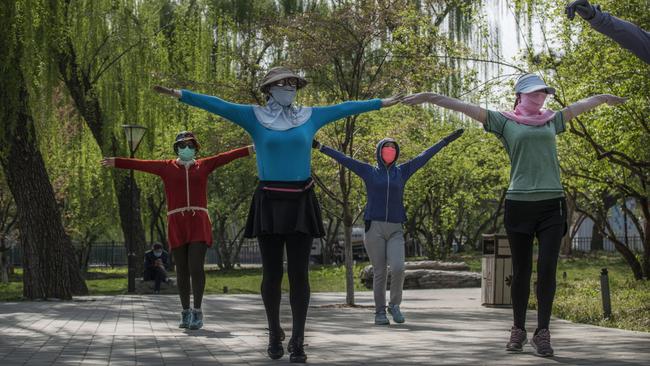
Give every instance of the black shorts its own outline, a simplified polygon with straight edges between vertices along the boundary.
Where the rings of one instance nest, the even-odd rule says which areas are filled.
[[[564,225],[564,235],[568,231],[566,199],[563,197],[538,201],[527,201],[505,200],[504,225],[507,231],[531,234],[541,231],[551,226],[560,225]]]

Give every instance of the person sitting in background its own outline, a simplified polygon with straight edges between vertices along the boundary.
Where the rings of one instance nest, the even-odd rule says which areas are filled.
[[[156,242],[152,246],[152,250],[145,252],[144,271],[144,281],[155,281],[154,288],[154,293],[156,294],[160,293],[160,287],[162,282],[167,282],[168,279],[167,274],[167,270],[169,270],[170,265],[168,253],[164,250],[161,243]]]

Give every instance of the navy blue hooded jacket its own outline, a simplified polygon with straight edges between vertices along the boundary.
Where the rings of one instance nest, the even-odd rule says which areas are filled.
[[[376,149],[377,166],[375,166],[356,160],[323,144],[320,151],[331,157],[363,179],[367,193],[367,202],[364,216],[364,220],[368,220],[398,223],[406,222],[406,212],[403,201],[404,187],[409,178],[440,150],[448,144],[447,140],[443,139],[414,158],[402,164],[396,164],[399,154],[399,145],[392,139],[386,138],[379,142]],[[388,142],[394,143],[396,147],[396,156],[395,161],[387,167],[381,157],[381,148]]]

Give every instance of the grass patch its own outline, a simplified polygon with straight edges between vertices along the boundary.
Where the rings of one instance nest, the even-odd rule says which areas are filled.
[[[623,329],[650,332],[650,281],[639,281],[635,280],[629,267],[620,256],[614,255],[597,254],[583,257],[560,259],[558,266],[557,281],[557,288],[553,312],[554,316],[576,322]],[[600,289],[600,276],[601,268],[608,268],[612,309],[612,316],[608,319],[603,319],[603,314]],[[532,290],[529,308],[536,309],[537,304]],[[563,277],[566,271],[566,279]]]

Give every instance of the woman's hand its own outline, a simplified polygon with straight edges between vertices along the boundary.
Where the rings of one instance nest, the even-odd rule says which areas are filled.
[[[603,94],[603,95],[606,99],[606,103],[610,106],[614,106],[622,104],[626,102],[627,98],[615,96],[616,95],[607,94]]]
[[[381,100],[381,107],[383,108],[392,106],[401,102],[404,97],[404,93],[399,93],[395,95],[388,98],[385,98]]]
[[[115,167],[115,158],[111,157],[104,157],[100,162],[102,166],[107,168],[111,168]]]
[[[402,103],[408,105],[412,105],[410,106],[431,102],[437,95],[437,94],[429,92],[423,92],[419,93],[413,94],[407,96],[403,98]]]
[[[170,96],[171,97],[180,98],[181,96],[181,92],[175,89],[172,89],[156,85],[156,86],[153,87],[153,90],[161,94]]]

